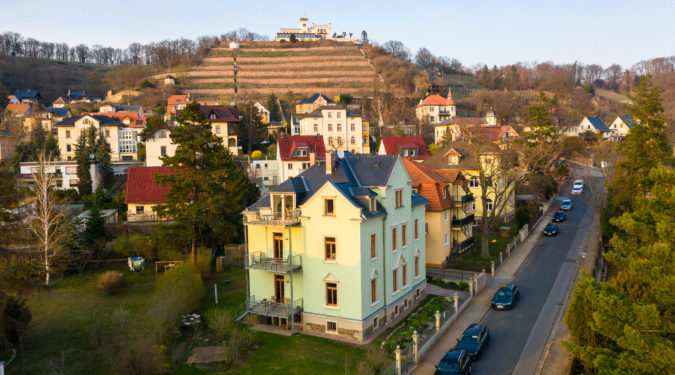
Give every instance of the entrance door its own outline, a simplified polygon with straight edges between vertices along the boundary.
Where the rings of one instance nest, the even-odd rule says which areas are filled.
[[[275,260],[281,260],[284,258],[283,249],[283,234],[281,233],[274,233],[273,235],[274,247],[274,256]]]
[[[283,303],[285,299],[285,285],[284,276],[282,275],[275,275],[274,280],[275,298],[275,302],[279,303]]]

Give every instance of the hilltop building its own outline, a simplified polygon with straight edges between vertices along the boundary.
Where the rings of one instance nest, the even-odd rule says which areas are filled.
[[[38,90],[33,90],[27,89],[29,90],[17,90],[12,94],[7,96],[10,104],[29,103],[37,103],[43,98]]]
[[[425,262],[425,210],[428,200],[412,190],[410,178],[399,155],[355,155],[339,152],[326,154],[326,160],[317,162],[299,175],[284,182],[243,212],[248,251],[245,264],[248,275],[246,311],[251,323],[266,325],[271,329],[289,330],[341,339],[363,341],[375,336],[402,319],[424,298],[426,285]]]
[[[626,136],[630,130],[636,126],[636,121],[632,117],[628,116],[617,116],[616,118],[609,127],[612,134],[612,137],[617,138],[622,138]]]
[[[303,16],[300,20],[300,28],[281,28],[279,32],[275,34],[275,41],[290,41],[291,35],[295,35],[296,41],[312,41],[322,39],[329,39],[331,35],[331,24],[317,25],[313,23],[309,27],[308,18]]]
[[[600,117],[585,116],[579,124],[575,126],[563,127],[563,135],[572,137],[576,136],[580,136],[586,132],[590,131],[590,132],[601,135],[602,139],[605,139],[610,137],[612,133],[610,129]]]

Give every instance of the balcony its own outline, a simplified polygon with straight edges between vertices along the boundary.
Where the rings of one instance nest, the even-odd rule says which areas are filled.
[[[471,237],[459,243],[451,249],[451,255],[454,256],[460,255],[460,254],[468,249],[473,247],[475,242],[473,237]]]
[[[293,225],[299,222],[300,218],[300,209],[292,210],[280,212],[260,212],[259,210],[252,215],[245,215],[246,224],[255,224],[275,226],[282,226]]]
[[[264,252],[256,252],[258,253],[251,254],[247,257],[245,267],[248,269],[261,270],[278,273],[288,273],[293,270],[293,271],[301,268],[301,262],[302,258],[301,255],[296,255],[290,258],[283,259],[283,258],[266,257]]]
[[[465,218],[459,219],[453,218],[452,221],[452,228],[454,229],[458,229],[465,226],[473,223],[474,221],[474,214],[469,214],[471,215],[467,215]]]
[[[292,303],[286,299],[289,302],[277,302],[273,300],[262,299],[257,301],[255,296],[251,296],[247,300],[246,304],[247,312],[251,314],[282,318],[290,318],[292,314],[296,314],[303,311],[303,299],[301,298],[296,300]]]
[[[130,223],[151,222],[155,222],[164,220],[165,219],[161,218],[156,214],[133,214],[127,216],[127,222]]]
[[[456,204],[462,205],[470,202],[474,200],[474,199],[473,195],[467,194],[466,194],[462,196],[453,196],[453,203]]]

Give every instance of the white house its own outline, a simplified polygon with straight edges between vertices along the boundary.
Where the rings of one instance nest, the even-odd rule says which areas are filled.
[[[146,152],[146,159],[145,166],[152,167],[164,165],[160,158],[163,156],[174,156],[177,145],[171,142],[170,136],[171,128],[167,126],[161,126],[146,135],[144,141]]]
[[[55,185],[58,190],[77,189],[77,184],[79,180],[77,176],[77,161],[51,161],[46,164],[47,173],[52,175]],[[37,162],[20,162],[20,179],[22,183],[32,187],[34,176],[39,170]],[[90,165],[90,173],[92,180],[92,188],[95,192],[99,184],[101,178],[96,163],[92,162]]]
[[[279,183],[279,162],[276,158],[275,160],[254,160],[251,164],[250,175],[252,180],[257,181],[262,195],[271,188],[277,186]]]
[[[577,126],[564,127],[562,130],[562,134],[566,136],[580,136],[586,132],[590,131],[597,134],[600,134],[603,139],[609,138],[611,136],[611,132],[603,120],[599,117],[586,116],[582,120]]]
[[[357,154],[370,154],[369,141],[369,131],[368,126],[364,126],[361,116],[348,110],[346,107],[340,106],[330,105],[328,106],[322,106],[310,113],[302,114],[297,117],[299,126],[293,131],[297,131],[294,135],[310,136],[311,135],[322,135],[326,150],[335,151],[339,150],[348,151]]]
[[[278,136],[276,157],[279,173],[278,185],[290,178],[295,177],[315,163],[316,161],[325,159],[326,150],[322,135],[291,136],[285,135]]]
[[[617,116],[616,118],[609,127],[611,131],[612,136],[619,137],[625,137],[630,130],[635,127],[636,123],[630,116]]]

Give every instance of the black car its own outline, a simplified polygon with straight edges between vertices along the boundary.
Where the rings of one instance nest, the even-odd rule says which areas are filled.
[[[487,327],[473,323],[467,328],[459,339],[456,348],[465,350],[472,360],[477,360],[485,347],[489,344],[489,333]]]
[[[502,286],[495,294],[492,301],[492,308],[499,310],[512,309],[516,303],[519,299],[519,289],[515,285],[511,284]]]
[[[438,365],[436,367],[435,375],[464,375],[471,374],[472,371],[471,366],[471,361],[465,350],[459,349],[452,349],[445,354]]]
[[[552,220],[555,222],[562,222],[566,220],[566,215],[564,211],[561,210],[556,212],[555,213]]]
[[[558,234],[558,228],[556,224],[554,223],[549,223],[545,226],[544,231],[544,235],[549,236],[554,236]]]

